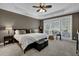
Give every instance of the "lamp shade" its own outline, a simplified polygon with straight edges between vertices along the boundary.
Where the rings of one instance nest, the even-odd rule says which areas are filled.
[[[12,33],[12,27],[10,26],[6,26],[6,30],[8,31],[8,35],[11,35]]]
[[[6,27],[6,30],[12,30],[12,27]]]

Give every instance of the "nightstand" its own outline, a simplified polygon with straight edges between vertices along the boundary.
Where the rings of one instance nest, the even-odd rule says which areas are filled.
[[[13,35],[9,35],[11,36],[4,36],[4,47],[5,45],[5,44],[9,43],[13,43]]]

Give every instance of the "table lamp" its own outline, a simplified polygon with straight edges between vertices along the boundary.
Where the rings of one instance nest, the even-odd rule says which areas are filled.
[[[6,27],[7,32],[8,30],[8,35],[12,34],[10,33],[12,29],[12,27]]]

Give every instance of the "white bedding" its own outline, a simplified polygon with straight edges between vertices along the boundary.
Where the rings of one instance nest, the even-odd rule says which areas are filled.
[[[18,42],[19,40],[19,44],[20,42],[22,49],[23,47],[23,50],[30,44],[41,39],[46,38],[47,38],[47,35],[44,33],[31,33],[27,34],[15,34],[14,37]]]

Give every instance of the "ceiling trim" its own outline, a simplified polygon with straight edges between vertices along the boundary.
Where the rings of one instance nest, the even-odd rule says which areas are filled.
[[[53,17],[51,17],[43,19],[41,20],[45,20],[57,18],[70,15],[77,14],[79,13],[79,12],[75,12],[73,13],[72,13],[61,15]]]

